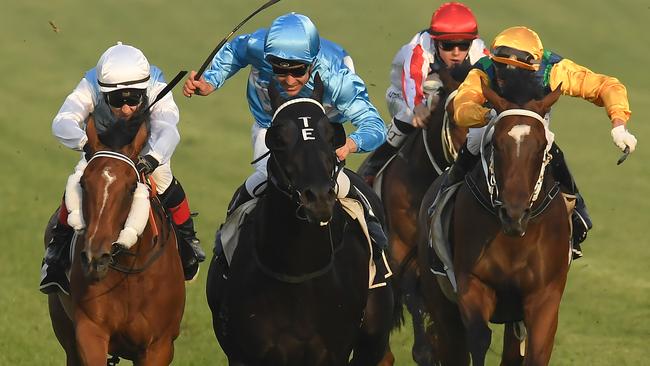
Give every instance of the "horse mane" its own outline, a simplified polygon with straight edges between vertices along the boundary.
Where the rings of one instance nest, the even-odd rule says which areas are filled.
[[[139,130],[139,129],[144,122],[147,127],[148,135],[150,132],[150,111],[144,103],[139,110],[128,120],[121,118],[116,119],[113,123],[109,124],[104,131],[98,132],[98,137],[101,143],[112,149],[117,150],[131,143]]]
[[[517,68],[503,68],[497,71],[497,76],[501,83],[499,84],[500,94],[502,97],[511,102],[521,106],[532,100],[541,100],[544,96],[544,91],[537,79],[534,71]]]

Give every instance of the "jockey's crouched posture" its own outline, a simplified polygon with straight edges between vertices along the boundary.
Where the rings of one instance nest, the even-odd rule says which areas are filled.
[[[69,284],[65,273],[70,263],[70,243],[75,229],[82,229],[80,197],[74,197],[69,191],[77,186],[90,157],[87,155],[85,125],[90,114],[94,114],[96,129],[100,132],[119,119],[129,120],[136,112],[146,108],[166,85],[162,72],[155,66],[151,66],[142,52],[137,48],[119,43],[106,50],[99,60],[96,67],[88,71],[74,90],[66,99],[52,123],[53,134],[68,148],[83,152],[74,172],[68,180],[65,197],[59,211],[58,221],[53,230],[53,238],[46,249],[42,271],[43,277],[39,287],[43,293],[50,293],[60,290],[69,294]],[[179,248],[186,281],[194,278],[198,271],[198,264],[206,258],[197,238],[186,195],[180,183],[172,174],[170,160],[180,137],[176,126],[179,120],[179,112],[172,95],[168,93],[150,109],[150,136],[135,166],[140,172],[151,176],[155,182],[160,200],[170,213],[179,237]]]
[[[309,97],[313,91],[315,74],[319,74],[324,86],[323,104],[331,121],[337,123],[349,121],[358,129],[347,137],[346,143],[335,152],[341,162],[349,153],[373,151],[386,140],[386,128],[377,110],[369,100],[366,86],[360,77],[354,73],[352,58],[338,45],[320,37],[315,26],[307,16],[291,13],[276,18],[269,29],[261,29],[253,33],[240,36],[225,45],[215,56],[205,74],[198,80],[194,80],[195,72],[191,72],[182,92],[188,97],[199,91],[201,95],[208,95],[223,85],[227,79],[246,66],[251,65],[247,94],[250,109],[255,120],[252,130],[253,155],[255,171],[236,192],[228,208],[229,214],[243,203],[262,193],[266,185],[268,156],[261,159],[268,151],[265,142],[266,131],[270,127],[273,113],[268,92],[269,83],[273,83],[283,98]],[[369,208],[365,207],[366,217],[369,227],[374,234],[373,241],[384,247],[386,240],[384,232]],[[368,186],[362,184],[356,187],[365,195],[373,194]],[[349,194],[354,195],[356,190],[351,189]],[[365,205],[366,200],[358,199]]]
[[[481,83],[488,85],[501,96],[515,92],[517,80],[524,78],[534,78],[546,95],[560,86],[562,94],[583,98],[599,106],[604,106],[612,123],[611,134],[614,144],[622,150],[634,151],[637,140],[626,128],[626,124],[631,114],[625,87],[615,78],[595,73],[590,70],[552,52],[544,50],[541,40],[535,32],[525,27],[513,27],[505,30],[495,37],[491,47],[491,56],[483,58],[476,64],[460,87],[454,101],[454,117],[457,124],[468,127],[483,127],[496,115],[495,111],[483,106],[486,101],[483,95]],[[554,176],[565,193],[576,195],[576,205],[572,216],[573,228],[572,242],[574,259],[582,256],[580,243],[585,240],[588,231],[592,226],[586,207],[558,146],[554,143],[550,151],[552,158],[550,164]],[[457,160],[451,168],[441,191],[461,180],[477,161],[483,128],[470,128],[466,143],[459,152]]]

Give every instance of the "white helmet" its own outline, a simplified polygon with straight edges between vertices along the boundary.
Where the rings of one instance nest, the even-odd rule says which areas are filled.
[[[147,88],[150,75],[150,66],[148,60],[140,50],[134,47],[118,42],[116,45],[109,48],[103,53],[98,62],[96,68],[98,83],[102,92],[109,92],[125,88],[143,89]]]

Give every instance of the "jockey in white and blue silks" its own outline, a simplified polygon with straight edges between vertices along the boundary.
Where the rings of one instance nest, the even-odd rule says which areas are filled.
[[[81,191],[79,181],[90,158],[87,142],[86,127],[89,116],[93,115],[96,130],[100,134],[119,121],[132,121],[148,109],[149,105],[167,85],[160,69],[151,65],[140,49],[120,43],[105,50],[94,68],[88,70],[73,91],[68,95],[52,123],[52,132],[63,145],[73,150],[83,152],[73,174],[68,178],[65,197],[60,207],[57,224],[53,229],[53,239],[48,245],[43,263],[40,290],[45,293],[61,291],[69,294],[69,284],[65,274],[69,261],[69,248],[73,230],[83,230],[84,224],[81,209]],[[191,250],[180,250],[186,279],[194,278],[198,270],[198,262],[203,261],[205,256],[196,237],[188,201],[182,186],[173,175],[170,162],[173,153],[180,140],[177,124],[179,120],[179,112],[171,94],[167,93],[143,115],[150,120],[150,135],[135,165],[139,171],[152,177],[162,201],[172,217],[179,235],[179,246],[183,248],[187,245]],[[136,234],[131,234],[131,241],[137,240]]]
[[[381,145],[386,140],[386,128],[377,110],[369,100],[367,89],[363,81],[354,71],[351,58],[339,45],[319,37],[317,29],[307,16],[291,13],[278,17],[268,29],[261,29],[253,33],[240,36],[225,45],[215,56],[201,80],[194,80],[195,72],[191,73],[184,87],[184,95],[189,97],[198,89],[201,95],[206,95],[221,87],[227,79],[246,66],[251,65],[247,89],[248,102],[255,122],[252,128],[253,158],[257,159],[268,151],[264,142],[266,130],[271,125],[272,113],[267,88],[273,82],[284,98],[306,97],[312,94],[315,74],[319,74],[324,86],[323,103],[333,123],[350,121],[357,129],[348,136],[346,145],[337,150],[338,157],[342,160],[351,152],[369,152]],[[230,203],[232,208],[262,191],[267,178],[266,158],[255,163],[255,172],[246,181],[239,194],[240,198]]]

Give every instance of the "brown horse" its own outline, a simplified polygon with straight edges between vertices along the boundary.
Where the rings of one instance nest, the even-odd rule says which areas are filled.
[[[431,264],[429,208],[437,194],[439,179],[427,193],[420,211],[418,236],[419,262],[427,307],[433,317],[438,363],[445,365],[468,365],[470,355],[474,365],[483,365],[491,338],[488,322],[506,323],[501,365],[547,365],[550,358],[557,325],[560,300],[566,283],[570,258],[570,226],[567,206],[552,175],[545,168],[550,159],[548,151],[552,141],[543,117],[560,95],[559,88],[540,100],[530,100],[522,106],[509,102],[484,85],[484,95],[499,113],[491,142],[481,161],[459,187],[453,207],[450,234],[454,272],[457,282],[457,299],[444,296],[447,278],[433,275],[429,270]],[[523,320],[525,330],[516,331],[515,323]]]
[[[157,198],[151,199],[151,209],[146,227],[133,246],[128,249],[115,244],[129,214],[137,187],[143,188],[133,161],[147,141],[148,131],[146,122],[141,124],[130,143],[118,149],[109,149],[99,139],[91,116],[86,131],[91,150],[95,152],[81,177],[83,214],[87,228],[75,236],[70,276],[71,296],[51,294],[48,299],[51,319],[56,336],[66,352],[68,365],[107,365],[107,355],[129,359],[138,365],[169,365],[173,357],[173,341],[179,335],[185,300],[184,279],[173,228]],[[57,218],[55,213],[48,226],[45,244],[51,235],[51,227]]]
[[[416,234],[418,212],[425,193],[435,179],[453,162],[456,153],[465,140],[467,129],[457,126],[453,121],[452,97],[447,97],[461,84],[452,77],[448,69],[444,69],[439,72],[443,85],[443,90],[428,119],[427,128],[415,132],[382,171],[375,182],[380,181],[380,187],[375,183],[375,188],[383,202],[389,227],[388,239],[391,256],[398,265],[395,280],[403,296],[403,300],[412,316],[412,322],[414,330],[414,343],[411,355],[418,365],[428,365],[431,361],[431,347],[425,327],[426,316],[424,306],[418,285],[418,273],[415,261],[417,245]],[[467,71],[457,77],[462,81]],[[358,170],[363,170],[363,164]]]

